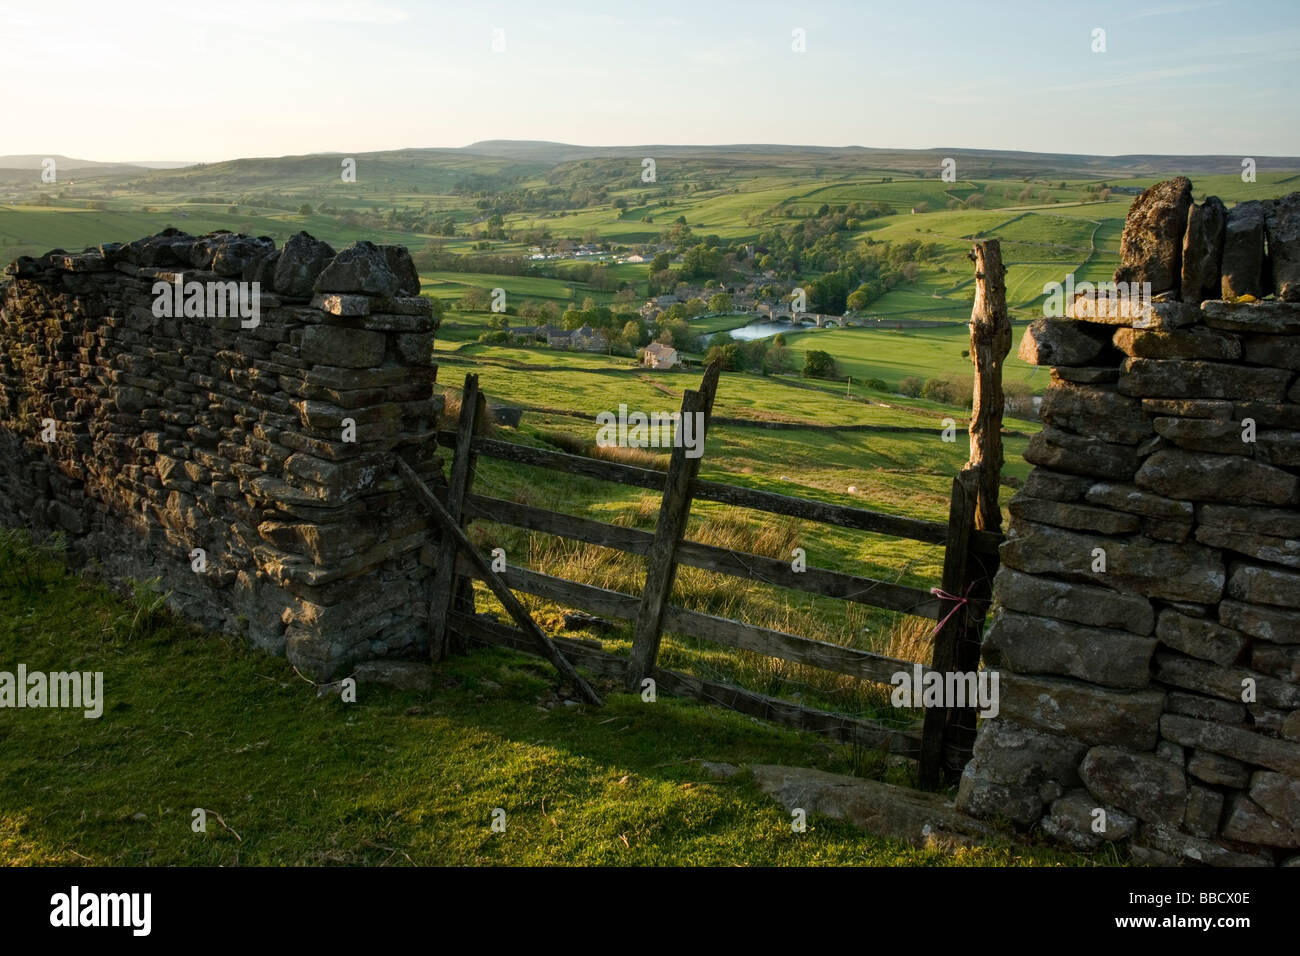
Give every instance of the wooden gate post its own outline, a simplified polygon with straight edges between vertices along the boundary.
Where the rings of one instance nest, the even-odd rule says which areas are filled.
[[[970,325],[970,353],[974,368],[973,410],[969,427],[970,445],[969,465],[980,468],[981,475],[976,526],[979,530],[999,531],[1002,525],[998,499],[1001,470],[1004,462],[1001,430],[1005,398],[1002,385],[1003,363],[1010,351],[1012,335],[1006,304],[1005,269],[1002,262],[999,240],[991,239],[976,243],[971,254],[976,266],[976,290]]]
[[[634,692],[640,690],[642,680],[653,673],[661,641],[663,616],[668,604],[677,567],[676,550],[686,528],[692,500],[691,484],[697,476],[702,457],[688,458],[683,445],[677,444],[673,449],[654,538],[647,560],[647,574],[641,602],[634,628],[633,646],[630,654],[627,675],[627,688]],[[699,392],[688,390],[683,395],[679,428],[684,427],[688,415],[702,413],[704,428],[699,441],[705,440],[722,364],[714,362],[706,369]]]
[[[467,374],[462,392],[460,413],[454,456],[448,481],[447,510],[460,527],[464,525],[464,505],[472,484],[475,459],[471,446],[473,437],[485,419],[486,401],[480,390],[477,374]],[[443,659],[451,648],[452,642],[447,622],[452,605],[472,601],[472,589],[468,598],[465,592],[473,583],[455,574],[457,544],[453,536],[443,533],[432,581],[428,625],[430,655],[436,661]]]
[[[976,270],[976,290],[970,327],[974,385],[968,470],[977,472],[973,528],[996,533],[1002,530],[999,491],[1004,456],[1001,434],[1005,398],[1002,384],[1003,364],[1011,348],[1012,333],[1006,305],[1005,269],[998,239],[976,242],[971,254]],[[956,616],[962,623],[953,635],[951,670],[965,675],[979,671],[984,621],[992,593],[992,579],[998,567],[997,557],[967,553],[959,591],[950,592],[968,599]],[[948,710],[943,731],[941,769],[948,782],[955,780],[970,757],[976,735],[977,707],[969,706]]]
[[[979,469],[967,467],[953,481],[947,539],[945,545],[942,591],[955,598],[964,598],[967,594],[970,553],[969,542],[974,523],[980,477]],[[920,782],[923,787],[934,788],[941,782],[950,713],[946,707],[930,707],[925,710],[920,766]],[[959,669],[960,646],[967,629],[967,605],[948,609],[954,612],[942,620],[934,635],[932,668],[942,676]]]

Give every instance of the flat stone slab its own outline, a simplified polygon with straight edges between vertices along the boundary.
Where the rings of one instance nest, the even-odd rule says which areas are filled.
[[[879,836],[902,841],[918,847],[972,846],[994,839],[1013,839],[1012,835],[975,820],[956,809],[952,802],[937,794],[925,793],[885,783],[811,769],[773,765],[755,765],[750,768],[757,786],[788,810],[801,809],[851,823]]]
[[[418,662],[394,660],[373,660],[360,663],[356,667],[354,675],[359,685],[379,685],[402,691],[418,691],[431,689],[433,685],[433,671],[429,662]]]

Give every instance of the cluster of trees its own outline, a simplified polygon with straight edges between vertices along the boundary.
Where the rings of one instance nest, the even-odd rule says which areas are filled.
[[[909,397],[918,397],[944,404],[970,407],[973,402],[973,380],[969,378],[963,379],[931,378],[923,380],[918,377],[906,377],[899,382],[898,392]]]
[[[899,381],[898,392],[909,397],[918,397],[941,403],[970,408],[973,404],[973,382],[972,378],[952,379],[908,377]],[[1005,398],[1004,414],[1025,420],[1035,420],[1039,417],[1032,388],[1027,383],[1003,381],[1003,390]]]
[[[837,366],[833,358],[829,353],[819,350],[809,350],[805,355],[805,361],[802,373],[803,377],[830,379],[839,379]]]
[[[752,371],[760,374],[787,373],[793,371],[795,364],[795,356],[785,343],[784,336],[779,334],[771,339],[758,339],[747,342],[732,341],[725,333],[719,333],[712,337],[705,358],[706,364],[719,360],[726,371]]]

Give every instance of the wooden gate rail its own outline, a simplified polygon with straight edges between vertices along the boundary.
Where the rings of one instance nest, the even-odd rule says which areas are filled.
[[[933,544],[945,544],[948,533],[948,523],[909,518],[853,507],[697,479],[691,485],[693,499],[733,505],[763,512],[799,518],[840,527]],[[662,492],[667,475],[661,471],[486,438],[476,437],[470,444],[474,452],[482,456]],[[977,531],[971,535],[971,549],[978,553],[996,555],[1003,538],[1001,534]],[[445,445],[455,444],[456,433],[444,430],[437,433],[438,442]]]
[[[915,663],[850,647],[747,624],[705,613],[667,605],[663,619],[663,631],[697,638],[879,683],[889,683],[893,675],[901,671],[912,674]],[[595,613],[624,620],[636,620],[639,610],[640,598],[625,593],[579,583],[517,567],[499,573],[511,589],[562,603],[571,603]],[[479,577],[478,573],[466,559],[457,566],[457,572]],[[931,669],[923,666],[922,673]]]
[[[486,582],[493,593],[520,626],[523,633],[540,655],[549,660],[564,677],[570,681],[585,700],[602,707],[603,701],[534,621],[503,581],[482,556],[475,551],[459,523],[432,492],[408,463],[399,457],[395,462],[396,468],[409,488],[413,490],[434,516],[441,528],[443,534]]]
[[[656,666],[650,675],[656,682],[657,689],[672,695],[697,699],[774,723],[827,736],[832,739],[917,759],[920,755],[921,737],[918,732],[891,728],[866,720],[830,713],[754,692],[733,685],[713,681]],[[508,647],[530,654],[538,654],[536,646],[524,631],[483,618],[454,612],[449,616],[453,626],[482,643]],[[595,673],[621,680],[626,676],[627,659],[592,647],[584,642],[556,637],[554,641],[571,660]]]
[[[847,600],[937,621],[947,611],[941,601],[922,589],[811,566],[797,573],[788,561],[686,540],[678,543],[677,561],[681,564],[823,596]],[[468,500],[468,513],[474,518],[545,533],[640,555],[649,554],[654,536],[649,532],[605,523],[496,498],[473,495]]]

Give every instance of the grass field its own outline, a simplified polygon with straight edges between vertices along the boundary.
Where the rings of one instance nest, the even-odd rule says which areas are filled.
[[[544,664],[510,652],[482,649],[437,668],[434,691],[404,693],[361,686],[356,703],[318,696],[285,662],[193,630],[160,612],[144,610],[72,575],[10,533],[0,543],[0,655],[38,670],[82,669],[104,673],[104,713],[94,721],[67,709],[26,710],[0,724],[0,863],[7,865],[688,865],[989,865],[1088,865],[1123,862],[1112,854],[1087,857],[1033,845],[998,845],[953,853],[909,848],[828,819],[810,817],[806,833],[793,833],[789,816],[742,775],[722,783],[706,774],[697,760],[793,764],[900,779],[883,761],[698,704],[662,697],[652,705],[608,687],[605,708],[555,706],[555,679]],[[194,808],[207,810],[207,832],[191,830]],[[490,829],[495,808],[506,811],[506,832]]]
[[[969,331],[965,324],[954,323],[952,327],[911,330],[854,328],[812,330],[786,335],[789,348],[801,353],[814,349],[828,352],[836,361],[840,374],[862,379],[878,377],[894,387],[904,377],[960,378],[972,375],[970,360],[960,353],[969,348]],[[1028,383],[1036,389],[1046,385],[1046,370],[1025,363],[1017,357],[1014,346],[1004,366],[1004,380]],[[1017,344],[1022,330],[1014,329],[1013,342]]]

